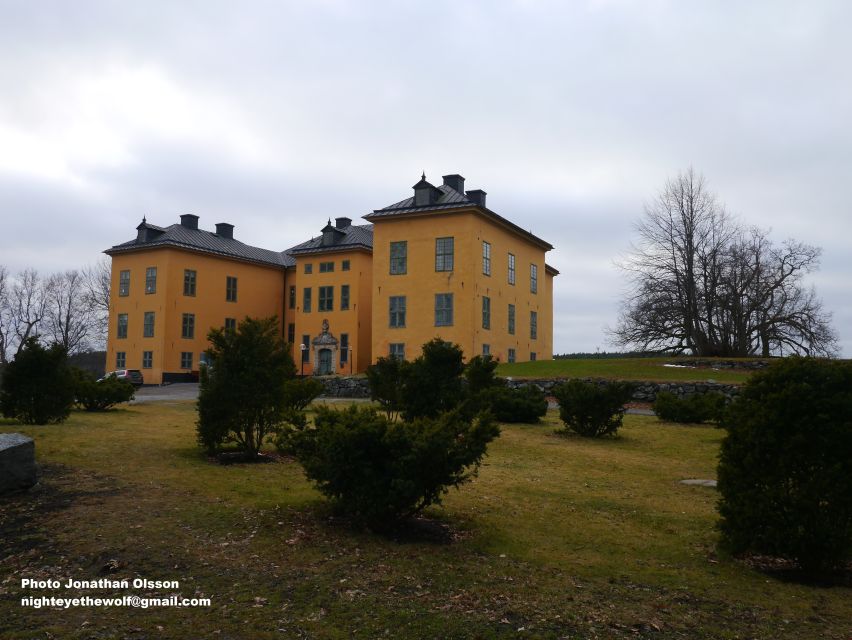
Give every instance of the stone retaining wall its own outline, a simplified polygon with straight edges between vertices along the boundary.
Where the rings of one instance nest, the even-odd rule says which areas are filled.
[[[27,488],[36,483],[36,471],[34,445],[33,439],[18,433],[0,434],[0,494]]]
[[[665,383],[645,382],[638,382],[632,398],[640,402],[653,402],[658,392],[663,391],[668,391],[681,398],[696,394],[703,394],[709,392],[719,392],[731,399],[738,394],[740,389],[737,385],[702,382],[669,382]],[[349,398],[370,398],[370,393],[368,381],[365,377],[340,377],[319,378],[325,387],[324,397]],[[548,395],[556,385],[566,380],[551,378],[548,379],[508,379],[507,384],[513,388],[535,385],[542,389]],[[590,378],[582,378],[583,381],[604,385],[609,384],[611,380]]]

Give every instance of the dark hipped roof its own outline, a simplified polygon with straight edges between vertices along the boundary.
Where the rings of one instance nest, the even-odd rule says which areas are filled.
[[[318,236],[289,249],[285,252],[293,256],[320,253],[334,252],[347,249],[363,248],[371,251],[373,246],[373,225],[351,225],[344,228],[332,227],[337,236],[333,244],[323,245],[323,236]]]
[[[233,239],[220,236],[213,232],[199,229],[191,229],[177,223],[163,228],[144,221],[137,229],[150,230],[149,239],[145,240],[136,239],[116,245],[105,251],[106,254],[111,255],[147,248],[160,247],[171,247],[188,249],[274,267],[285,268],[295,265],[295,260],[285,252],[278,252],[252,246]]]
[[[367,220],[380,220],[403,215],[430,213],[436,211],[442,211],[475,207],[488,217],[509,228],[533,243],[547,250],[553,249],[553,245],[525,230],[486,207],[480,205],[466,195],[458,192],[446,184],[434,187],[440,194],[435,202],[431,204],[418,206],[414,204],[415,200],[413,196],[383,208],[377,209],[363,217]]]

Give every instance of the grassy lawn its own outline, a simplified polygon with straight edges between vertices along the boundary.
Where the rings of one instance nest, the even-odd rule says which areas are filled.
[[[334,521],[295,463],[219,466],[202,459],[196,446],[192,402],[139,405],[104,414],[75,413],[65,425],[27,428],[0,420],[0,430],[32,434],[44,472],[41,484],[29,493],[0,499],[0,636],[4,638],[477,638],[849,638],[852,631],[852,589],[810,587],[780,581],[715,552],[715,489],[678,484],[682,478],[713,478],[721,431],[707,427],[665,425],[650,417],[629,416],[618,440],[594,441],[554,435],[555,414],[540,426],[505,426],[475,481],[447,496],[444,507],[428,511],[429,519],[394,540],[350,529]],[[211,608],[33,610],[19,606],[21,577],[93,579],[111,559],[120,567],[110,578],[179,580],[182,595],[212,597]],[[29,594],[74,597],[84,593],[61,589]],[[109,589],[92,595],[126,595]]]
[[[744,383],[748,378],[750,371],[725,369],[664,367],[663,364],[676,362],[677,358],[629,358],[575,359],[544,360],[532,362],[512,363],[501,363],[497,370],[498,375],[522,378],[543,378],[554,377],[583,378],[588,377],[633,380],[645,380],[662,382],[677,381],[706,381],[710,380],[721,383]],[[702,358],[702,360],[714,360],[711,358]]]

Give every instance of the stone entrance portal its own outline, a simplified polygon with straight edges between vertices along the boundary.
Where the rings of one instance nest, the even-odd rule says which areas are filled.
[[[324,319],[322,325],[322,333],[311,341],[313,354],[312,361],[314,375],[329,375],[335,373],[335,369],[334,365],[337,361],[339,346],[338,340],[330,333],[328,320]]]

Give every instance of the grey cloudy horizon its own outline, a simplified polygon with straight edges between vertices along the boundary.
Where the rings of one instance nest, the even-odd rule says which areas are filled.
[[[449,172],[465,175],[467,188],[487,190],[489,207],[556,246],[546,260],[561,271],[554,286],[554,353],[610,349],[604,328],[615,323],[625,280],[613,263],[629,249],[635,221],[666,180],[692,165],[729,210],[745,223],[771,229],[776,243],[791,237],[823,248],[822,269],[808,279],[832,312],[845,357],[852,355],[851,219],[848,194],[852,173],[852,38],[852,5],[841,1],[693,3],[631,0],[479,2],[145,2],[0,2],[0,262],[14,271],[33,266],[44,272],[79,267],[97,260],[106,247],[131,239],[143,215],[154,224],[169,225],[183,213],[195,213],[206,230],[223,221],[236,224],[235,237],[246,243],[280,251],[317,234],[328,218],[360,216],[408,196],[423,170],[434,184]]]

